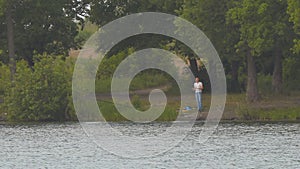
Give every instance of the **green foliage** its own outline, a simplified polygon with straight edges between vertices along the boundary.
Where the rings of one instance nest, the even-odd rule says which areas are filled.
[[[287,10],[290,16],[290,21],[294,23],[294,28],[296,32],[296,33],[300,33],[300,1],[296,0],[287,0],[288,2],[288,10]]]
[[[112,76],[116,69],[123,60],[128,56],[134,53],[134,48],[130,48],[110,57],[105,57],[102,61],[99,67],[97,74],[96,84],[95,88],[96,92],[110,92],[111,86]],[[147,69],[137,74],[131,82],[130,87],[130,91],[136,90],[145,89],[153,87],[163,86],[167,85],[171,83],[175,83],[169,75],[159,70],[153,69]],[[128,72],[129,72],[133,69],[135,69],[135,63],[133,63],[128,67]],[[162,58],[161,62],[164,66],[169,64],[164,62],[163,58]],[[116,78],[115,80],[120,82],[121,84],[123,79],[118,79]],[[151,56],[149,56],[149,59],[151,59]],[[147,60],[144,61],[147,62]]]
[[[284,67],[283,72],[284,82],[285,80],[284,87],[287,92],[288,91],[300,90],[300,75],[299,77],[300,71],[300,59],[299,57],[297,58],[287,58],[284,62]]]
[[[7,87],[10,81],[10,71],[8,66],[0,62],[0,96],[3,95],[4,95],[5,88]]]
[[[7,51],[6,32],[5,17],[6,3],[13,4],[12,11],[14,23],[16,58],[20,60],[22,58],[30,63],[30,69],[24,61],[19,61],[15,82],[10,83],[10,75],[8,66],[0,63],[0,97],[5,94],[5,103],[2,110],[8,113],[9,120],[31,121],[76,119],[71,109],[70,83],[73,64],[71,60],[65,61],[44,55],[33,59],[33,53],[40,54],[45,52],[55,55],[67,55],[70,48],[80,48],[89,37],[101,26],[115,19],[132,13],[150,11],[157,11],[180,15],[200,28],[211,40],[220,55],[225,68],[228,80],[232,82],[227,86],[231,89],[241,86],[245,92],[247,76],[246,72],[245,53],[249,51],[254,56],[258,74],[258,86],[260,93],[267,94],[271,93],[273,62],[268,61],[277,54],[281,56],[283,65],[284,90],[289,91],[300,90],[299,84],[300,64],[299,58],[290,57],[290,49],[294,45],[293,49],[294,53],[300,53],[300,0],[242,0],[238,1],[230,0],[142,0],[138,1],[124,0],[109,1],[105,0],[66,0],[56,1],[26,0],[0,0],[0,30],[0,57],[3,62],[8,63]],[[104,58],[99,68],[96,81],[96,92],[109,92],[113,73],[118,66],[125,58],[136,50],[152,47],[162,47],[165,43],[169,44],[169,49],[181,52],[191,56],[195,55],[187,47],[171,39],[167,39],[150,34],[133,37],[123,41],[113,48],[108,57]],[[130,84],[130,91],[160,86],[172,85],[167,94],[178,94],[178,88],[173,86],[174,81],[163,73],[156,70],[147,70],[137,75]],[[101,103],[109,120],[120,119],[125,120],[120,115],[116,113],[113,105],[106,103]],[[247,110],[244,117],[258,119],[269,118],[270,114],[266,113],[264,117],[249,109],[241,106],[241,111]],[[172,119],[176,114],[176,110],[168,106],[160,119]],[[141,98],[133,97],[133,104],[142,109],[147,108],[147,104],[143,102]],[[91,17],[85,21],[83,16],[87,16],[87,14]],[[79,30],[80,26],[84,26],[84,30]],[[280,113],[271,110],[275,115]],[[91,24],[88,20],[98,25]],[[162,59],[161,63],[166,64]],[[277,119],[279,116],[270,119]]]
[[[298,53],[299,55],[300,51],[300,40],[296,39],[294,41],[295,44],[293,49],[294,51],[294,53]]]
[[[234,29],[227,29],[226,21],[225,18],[225,14],[227,10],[228,6],[228,2],[225,0],[212,0],[190,1],[188,0],[184,2],[182,10],[177,12],[181,15],[180,16],[188,20],[194,24],[202,30],[208,37],[212,42],[216,48],[220,53],[224,54],[227,46],[227,39],[232,39],[229,37],[235,35],[228,32]],[[223,37],[226,36],[226,38]]]
[[[4,14],[5,4],[5,0],[0,0],[0,16]]]
[[[288,16],[286,13],[287,7],[286,1],[278,1],[275,3],[271,0],[243,0],[235,3],[234,7],[228,10],[227,15],[227,19],[235,24],[240,25],[240,42],[237,43],[237,47],[241,50],[245,45],[251,48],[252,53],[257,56],[261,55],[263,51],[266,51],[274,49],[291,38],[290,31],[291,33],[291,25],[288,21]],[[289,49],[286,43],[287,49]]]
[[[125,57],[133,53],[135,49],[131,48],[126,50],[125,50],[114,55],[108,58],[108,57],[103,58],[103,59],[98,69],[95,88],[96,92],[102,92],[100,93],[106,92],[110,92],[111,88],[111,83],[113,74],[115,70]]]
[[[243,0],[234,2],[234,6],[227,11],[227,18],[228,22],[233,23],[238,27],[239,27],[240,39],[235,45],[237,52],[247,57],[248,71],[247,96],[249,101],[257,101],[259,97],[258,95],[256,81],[257,81],[256,74],[257,72],[255,63],[262,63],[267,53],[274,57],[273,82],[271,85],[274,92],[279,93],[282,91],[282,58],[289,53],[292,46],[292,41],[294,34],[292,30],[292,25],[288,20],[289,17],[286,12],[287,10],[287,0],[275,1],[269,0]]]
[[[240,86],[239,79],[238,69],[241,65],[239,63],[243,62],[243,58],[236,53],[234,46],[239,40],[240,38],[238,27],[230,22],[226,22],[226,13],[232,6],[233,1],[221,0],[206,0],[194,1],[186,0],[181,10],[178,11],[181,17],[185,18],[195,25],[201,29],[213,44],[222,60],[224,65],[225,72],[227,72],[228,83],[228,87],[229,91],[240,91],[239,86]],[[213,61],[209,61],[209,63],[211,70],[216,70],[216,68],[213,68],[214,64]],[[190,57],[193,55],[189,54],[187,55]],[[231,66],[235,64],[236,66]],[[181,27],[181,25],[178,26]]]
[[[179,9],[181,6],[183,2],[183,0],[162,0],[164,1],[158,0],[115,0],[111,1],[103,0],[87,0],[91,2],[90,8],[91,8],[90,14],[91,16],[90,18],[92,22],[98,24],[96,25],[102,26],[109,22],[121,17],[125,16],[129,14],[140,12],[156,12],[156,11],[168,13],[175,14],[175,11]]]
[[[87,40],[99,29],[97,25],[95,25],[90,22],[86,21],[87,23],[85,25],[83,30],[79,31],[78,35],[75,38],[75,43],[81,47],[82,47]]]
[[[288,0],[288,8],[287,12],[288,12],[290,16],[289,20],[294,23],[294,31],[299,35],[300,35],[300,1],[298,0]],[[298,38],[295,38],[294,43],[295,41],[295,44],[293,49],[295,53],[300,53],[300,39],[298,35]]]
[[[269,86],[272,86],[272,76],[270,75],[258,74],[258,84],[259,92],[262,94],[271,94],[272,92],[272,88]]]
[[[71,92],[71,84],[73,65],[69,59],[66,63],[61,57],[55,57],[44,55],[43,56],[35,57],[36,62],[32,69],[28,67],[27,63],[24,61],[17,62],[17,71],[15,77],[15,81],[7,85],[6,87],[3,107],[9,121],[56,121],[75,120],[75,115],[72,107]]]
[[[97,76],[98,79],[104,79],[111,78],[114,72],[118,66],[126,57],[130,55],[135,51],[133,48],[129,48],[117,53],[117,54],[112,56],[108,58],[109,57],[104,57],[100,65],[99,66]]]
[[[67,55],[70,48],[78,48],[79,46],[74,39],[78,33],[78,26],[74,21],[75,17],[80,22],[80,18],[79,16],[86,12],[86,4],[80,0],[76,0],[72,1],[68,0],[53,1],[29,0],[24,1],[14,0],[7,1],[12,4],[12,15],[14,23],[14,38],[15,52],[18,59],[22,58],[28,62],[32,67],[33,63],[32,55],[37,54],[42,54],[45,52],[56,55]],[[1,39],[6,39],[7,35],[5,17],[0,15],[1,29],[2,30],[0,35]],[[0,48],[7,52],[6,41],[0,41],[1,46]]]

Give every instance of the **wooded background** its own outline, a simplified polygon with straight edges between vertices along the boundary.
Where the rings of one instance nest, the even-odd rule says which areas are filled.
[[[31,94],[23,91],[32,91],[23,87],[27,84],[30,86],[35,85],[44,78],[52,77],[48,75],[53,71],[58,73],[52,78],[58,84],[71,82],[72,69],[67,58],[71,51],[79,50],[87,39],[101,26],[120,17],[139,12],[162,12],[172,14],[186,19],[201,29],[208,37],[216,48],[223,63],[226,72],[228,91],[235,93],[246,93],[247,102],[258,102],[262,93],[283,94],[300,90],[300,0],[166,0],[33,0],[0,0],[0,83],[0,96],[9,97],[9,103],[30,105],[32,101],[25,104],[23,99],[19,100],[15,97],[26,97]],[[163,48],[184,57],[193,58],[197,57],[188,47],[174,39],[150,34],[144,34],[124,40],[110,51],[108,57],[115,60],[98,68],[102,70],[99,77],[111,76],[111,72],[121,60],[128,54],[141,49],[152,47]],[[64,89],[63,96],[59,96],[58,103],[70,96],[70,89]],[[59,78],[55,76],[65,71],[69,76],[65,78]],[[51,68],[52,63],[57,61],[61,67]],[[63,107],[67,112],[69,103],[64,103]],[[203,80],[209,84],[209,78],[204,76]],[[205,66],[199,72],[205,75]],[[28,81],[32,76],[37,76],[32,80],[30,85]],[[49,89],[47,81],[44,91]],[[9,110],[17,112],[24,110]],[[48,110],[54,112],[61,108],[53,110]],[[28,77],[24,78],[27,73]]]

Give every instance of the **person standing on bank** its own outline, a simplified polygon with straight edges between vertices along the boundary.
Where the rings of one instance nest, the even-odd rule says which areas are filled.
[[[202,103],[201,96],[203,88],[203,85],[201,81],[200,83],[200,79],[197,77],[196,77],[194,85],[194,88],[193,88],[195,92],[195,96],[198,108],[199,113],[202,109]]]

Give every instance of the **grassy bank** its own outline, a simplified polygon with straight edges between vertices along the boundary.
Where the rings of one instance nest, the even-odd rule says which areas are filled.
[[[293,107],[291,108],[275,108],[267,110],[265,109],[261,109],[251,108],[240,110],[239,114],[238,114],[241,120],[260,121],[300,121],[300,107]]]
[[[224,121],[300,121],[300,94],[289,95],[273,96],[264,96],[260,102],[249,104],[245,101],[245,94],[228,94],[227,97],[225,109],[222,119]],[[124,121],[126,120],[123,116],[118,113],[111,100],[109,99],[105,101],[99,101],[99,105],[103,114],[107,121]],[[175,120],[178,114],[178,109],[180,105],[179,98],[175,96],[170,96],[168,101],[168,105],[165,111],[156,121],[171,121]],[[141,96],[141,97],[132,98],[132,102],[135,107],[140,110],[147,110],[149,107],[149,102],[147,101],[148,97]],[[208,94],[203,94],[203,100],[204,112],[208,112],[210,106],[211,96]]]
[[[272,95],[262,97],[261,101],[253,104],[248,104],[245,100],[245,94],[228,94],[227,97],[225,109],[222,119],[224,121],[263,121],[267,122],[286,121],[296,122],[300,121],[300,93],[295,93],[291,95],[272,96]],[[107,121],[118,122],[127,120],[118,112],[113,103],[110,96],[106,96],[106,98],[99,100],[98,104],[103,115]],[[180,98],[173,95],[168,96],[168,103],[166,108],[164,112],[156,121],[174,121],[178,115],[178,111],[180,104]],[[144,93],[138,95],[134,95],[131,100],[133,105],[139,110],[144,111],[149,108],[148,95]],[[211,96],[208,94],[203,94],[203,101],[204,111],[208,112],[210,106]],[[6,119],[4,113],[0,113],[0,120]]]
[[[98,104],[100,108],[102,114],[106,121],[115,121],[113,122],[127,121],[127,119],[125,118],[119,113],[114,105],[111,100],[108,100],[104,101],[98,101]],[[178,114],[177,107],[172,105],[167,105],[164,112],[161,115],[156,121],[175,121]],[[139,99],[136,98],[132,100],[132,102],[135,108],[141,111],[144,111],[148,109],[149,108],[149,104],[144,99],[143,101]],[[126,105],[123,106],[126,107]]]
[[[248,104],[245,100],[245,94],[232,95],[234,94],[229,94],[227,98],[226,107],[223,118],[227,120],[226,116],[230,116],[234,115],[234,119],[240,120],[251,121],[300,121],[300,93],[296,93],[283,95],[268,95],[262,96],[261,100],[256,103]]]

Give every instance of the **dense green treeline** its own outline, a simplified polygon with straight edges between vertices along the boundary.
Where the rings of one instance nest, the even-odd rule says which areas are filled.
[[[7,113],[7,118],[11,120],[39,121],[44,120],[68,120],[75,119],[70,97],[73,60],[68,58],[70,50],[80,49],[84,43],[98,28],[115,19],[132,13],[149,11],[170,13],[184,18],[196,25],[207,35],[217,50],[224,65],[227,79],[228,92],[246,93],[246,98],[249,103],[259,101],[263,94],[286,94],[300,89],[299,85],[300,81],[300,4],[299,0],[184,0],[136,0],[132,1],[124,0],[107,1],[103,0],[57,0],[53,1],[31,0],[0,0],[0,83],[0,102],[5,101],[1,106],[1,113]],[[191,58],[198,57],[183,44],[174,39],[146,34],[129,38],[123,41],[115,47],[110,52],[104,64],[100,65],[97,78],[103,82],[97,90],[102,92],[109,91],[109,79],[122,58],[133,51],[151,47],[167,49],[181,56]],[[151,72],[159,75],[161,83],[152,83],[149,87],[168,84],[169,78],[159,72]],[[137,81],[155,81],[146,72],[143,76],[139,76]],[[140,89],[146,84],[134,83],[133,89]],[[207,64],[213,69],[215,63],[211,62]],[[202,67],[203,74],[207,71]],[[202,79],[206,82],[210,79]]]

